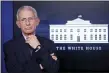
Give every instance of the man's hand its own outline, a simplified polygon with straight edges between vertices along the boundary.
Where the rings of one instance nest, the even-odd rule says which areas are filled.
[[[28,43],[31,47],[35,49],[39,44],[40,46],[40,44],[36,36],[34,35],[29,35],[26,39],[26,43]]]
[[[44,69],[40,63],[39,65],[41,69]]]
[[[57,58],[54,54],[53,52],[52,54],[50,54],[55,61],[57,61]]]
[[[57,58],[54,54],[53,52],[52,54],[50,54],[53,60],[54,59],[56,62],[57,60]],[[44,69],[42,65],[40,63],[39,65],[41,69]]]

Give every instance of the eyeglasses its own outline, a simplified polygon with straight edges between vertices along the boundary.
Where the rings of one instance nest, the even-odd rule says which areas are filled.
[[[24,18],[20,19],[21,22],[26,23],[28,20],[30,22],[34,20],[36,18],[34,17],[30,17],[28,18]]]

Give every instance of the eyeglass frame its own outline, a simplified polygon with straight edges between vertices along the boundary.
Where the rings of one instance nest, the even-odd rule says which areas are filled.
[[[28,22],[26,21],[31,22],[32,21],[36,18],[38,17],[31,17],[27,18],[23,18],[18,20],[24,23]]]

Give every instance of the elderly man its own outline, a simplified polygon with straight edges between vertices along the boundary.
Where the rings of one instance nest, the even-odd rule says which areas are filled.
[[[15,39],[13,39],[9,41],[4,44],[4,50],[5,58],[6,68],[8,72],[9,73],[42,73],[42,69],[43,69],[49,73],[57,73],[58,71],[59,66],[58,61],[58,60],[54,51],[52,50],[55,49],[54,43],[50,40],[43,37],[41,37],[35,34],[36,27],[37,27],[40,21],[39,19],[36,11],[33,7],[29,6],[23,6],[19,8],[17,14],[17,20],[16,22],[17,26],[21,29],[22,35],[22,36]]]

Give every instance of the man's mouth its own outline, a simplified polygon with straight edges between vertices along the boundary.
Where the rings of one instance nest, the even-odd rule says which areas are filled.
[[[24,29],[29,30],[33,28],[31,27],[27,28]]]

